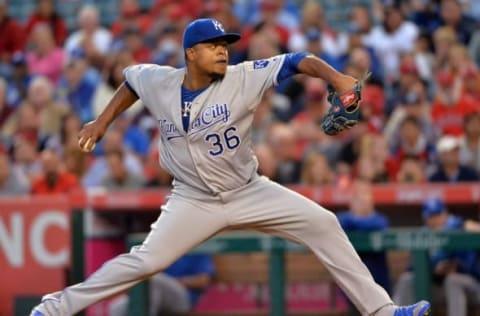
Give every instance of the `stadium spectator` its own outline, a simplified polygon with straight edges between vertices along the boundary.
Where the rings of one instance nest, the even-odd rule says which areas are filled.
[[[389,161],[388,148],[385,139],[383,135],[368,133],[362,137],[360,141],[359,156],[354,165],[353,164],[354,177],[373,183],[389,182],[390,178],[388,165]]]
[[[313,153],[308,154],[304,161],[302,168],[301,175],[301,183],[305,185],[311,186],[334,185],[336,181],[335,173],[329,164],[327,158],[324,154],[312,152]]]
[[[144,160],[148,154],[149,148],[150,140],[147,134],[135,124],[133,122],[133,117],[127,114],[124,114],[118,118],[113,125],[113,128],[121,134],[123,138],[123,142],[126,149],[135,154],[141,159]]]
[[[0,147],[0,196],[9,196],[29,193],[30,189],[30,183],[28,178],[17,169],[12,168],[12,163],[11,165],[10,159],[4,147]]]
[[[154,19],[160,19],[168,17],[167,21],[168,20],[172,21],[176,19],[180,20],[185,18],[190,20],[196,18],[200,16],[204,5],[201,0],[155,0],[151,10],[151,14]]]
[[[422,80],[427,82],[432,79],[433,73],[432,69],[433,69],[435,57],[432,51],[432,47],[433,45],[432,41],[431,36],[424,33],[421,33],[418,37],[415,43],[415,47],[413,53],[415,64],[417,68],[419,76]]]
[[[78,11],[78,23],[79,29],[72,33],[67,39],[65,43],[65,50],[70,55],[79,50],[83,51],[86,57],[91,64],[99,69],[104,60],[105,55],[108,53],[112,40],[112,35],[110,31],[104,28],[99,25],[99,13],[97,7],[90,5],[85,5]]]
[[[436,90],[435,98],[431,108],[431,115],[436,128],[439,130],[440,134],[446,134],[458,136],[462,134],[462,126],[464,118],[468,113],[480,110],[480,105],[476,104],[461,91],[461,83],[455,80],[455,76],[453,72],[449,70],[441,70],[436,75],[436,82],[438,86]]]
[[[420,158],[414,157],[406,157],[401,163],[395,179],[399,183],[423,183],[427,181],[426,167],[424,162],[419,159]]]
[[[144,14],[137,0],[121,0],[119,6],[119,19],[112,24],[111,28],[112,36],[117,37],[124,33],[125,30],[130,29],[138,29],[142,35],[146,35],[151,28],[152,24],[152,19],[148,14]]]
[[[157,64],[170,66],[179,68],[184,65],[184,57],[183,50],[180,43],[177,38],[175,29],[167,29],[160,37],[158,42],[152,54],[152,62]],[[242,58],[242,53],[236,51],[232,46],[231,54],[231,58]]]
[[[385,107],[385,95],[384,91],[379,85],[367,83],[362,90],[362,105],[360,109],[362,116],[368,124],[368,128],[371,132],[376,133],[380,133],[383,129],[386,122]]]
[[[97,156],[93,162],[89,167],[82,181],[83,187],[96,187],[100,186],[102,180],[108,176],[109,170],[107,161],[105,154],[111,151],[125,151],[122,136],[117,130],[110,130],[104,137],[99,145],[99,149],[95,152]],[[137,175],[143,175],[143,165],[137,156],[127,151],[125,154],[124,160],[127,170],[136,174]]]
[[[364,74],[370,71],[371,75],[368,82],[378,84],[376,85],[382,86],[383,84],[384,72],[380,61],[374,49],[364,44],[362,39],[362,35],[358,29],[349,29],[348,46],[348,50],[343,55],[339,56],[339,61],[341,65],[340,69],[344,69],[348,64],[352,64],[355,66],[360,68],[360,72]]]
[[[0,74],[3,76],[8,76],[9,72],[7,66],[10,61],[13,54],[24,49],[24,45],[25,37],[20,24],[15,19],[8,15],[8,4],[7,0],[1,0],[0,3]]]
[[[81,180],[87,171],[89,159],[81,150],[76,143],[71,143],[66,145],[62,149],[62,154],[61,156],[65,165],[66,171],[74,175],[77,179]]]
[[[54,151],[46,150],[41,153],[42,173],[32,182],[32,194],[44,194],[67,193],[78,187],[78,181],[76,177],[65,169],[64,165],[61,163],[60,159]]]
[[[250,21],[247,23],[254,25],[262,21],[268,21],[284,29],[289,33],[293,32],[299,28],[299,22],[297,17],[289,11],[285,5],[285,0],[258,0],[258,10],[255,10],[250,16]],[[285,42],[282,41],[283,45],[288,43],[288,37]]]
[[[115,91],[125,79],[123,71],[127,66],[134,64],[134,59],[131,53],[126,50],[122,50],[114,54],[113,53],[103,67],[101,80],[97,85],[93,99],[93,108],[96,117],[101,112],[111,98],[112,98]],[[137,101],[132,107],[127,110],[130,115],[134,115],[142,110],[141,102]]]
[[[13,163],[12,168],[17,170],[22,176],[27,178],[30,182],[41,173],[42,168],[36,146],[37,144],[23,137],[16,137],[13,141],[12,147],[13,153]]]
[[[161,273],[155,275],[150,279],[149,286],[149,315],[153,316],[162,315],[166,315],[177,316],[186,315],[193,310],[196,304],[210,284],[215,271],[213,259],[210,255],[192,254],[188,254],[181,257]],[[116,299],[109,308],[109,316],[126,316],[129,301],[128,296],[124,295]]]
[[[145,180],[143,177],[128,170],[125,165],[125,161],[124,152],[120,150],[112,150],[105,153],[106,160],[109,171],[101,181],[101,186],[106,188],[110,190],[131,189],[139,189],[143,187]]]
[[[441,0],[440,14],[443,24],[450,27],[455,31],[457,40],[467,46],[473,33],[478,27],[478,23],[472,18],[464,14],[462,8],[460,0]]]
[[[418,68],[415,59],[414,55],[411,53],[404,53],[400,59],[400,63],[398,71],[399,74],[397,79],[394,80],[386,91],[387,95],[386,114],[390,115],[412,89],[416,85],[422,82]]]
[[[433,73],[445,66],[448,62],[450,48],[457,44],[458,42],[456,38],[454,30],[450,27],[444,26],[437,29],[433,34],[434,56],[434,64]]]
[[[259,43],[252,43],[254,39],[263,38],[263,41],[268,41],[270,45],[275,47],[279,51],[285,51],[287,46],[290,35],[289,31],[283,26],[278,24],[275,19],[275,15],[267,15],[265,20],[261,20],[252,26],[246,28],[242,34],[242,38],[239,42],[239,46],[243,49],[248,51],[252,49],[252,44],[258,46]],[[250,53],[246,59],[256,59]],[[260,58],[266,58],[266,55]]]
[[[41,136],[39,132],[40,128],[40,123],[39,118],[36,114],[35,110],[33,106],[29,104],[25,104],[16,111],[2,127],[1,132],[3,136],[13,141],[16,138],[20,138],[25,139],[32,143],[36,148],[40,147],[40,143],[42,142]]]
[[[433,272],[433,282],[435,286],[433,293],[433,300],[437,302],[446,301],[447,307],[447,316],[467,316],[467,301],[477,305],[480,304],[478,293],[480,292],[480,282],[479,284],[480,271],[478,267],[478,254],[474,251],[455,251],[450,252],[437,250],[430,254],[431,265]],[[438,231],[462,230],[472,232],[480,232],[480,223],[472,220],[465,220],[449,213],[444,203],[441,199],[435,197],[429,198],[424,202],[422,214],[426,230]],[[395,287],[393,299],[400,304],[407,304],[414,301],[413,296],[413,279],[414,275],[410,270],[401,275]]]
[[[459,151],[460,145],[458,138],[448,135],[441,137],[436,146],[436,150],[438,155],[439,164],[433,174],[430,176],[429,181],[434,182],[451,182],[474,181],[478,181],[478,175],[475,169],[465,166],[460,163]]]
[[[302,163],[300,153],[296,150],[295,141],[295,135],[293,130],[289,125],[282,123],[276,123],[271,125],[267,135],[267,143],[272,150],[277,161],[275,175],[273,179],[278,182],[283,184],[292,183],[298,183],[301,175]]]
[[[423,134],[420,121],[415,117],[411,116],[407,116],[402,122],[399,129],[399,144],[392,149],[391,160],[393,170],[390,170],[394,178],[395,177],[404,159],[414,157],[419,159],[426,166],[430,165],[434,162],[435,150],[435,146],[427,140],[427,137]]]
[[[382,24],[374,27],[369,35],[365,40],[365,44],[374,49],[381,61],[386,75],[386,80],[389,84],[398,77],[398,72],[401,54],[412,51],[419,33],[418,27],[410,21],[406,20],[401,10],[400,4],[396,1],[391,1],[384,6],[384,20]]]
[[[306,78],[304,82],[304,88],[305,88],[303,101],[304,109],[293,117],[290,121],[290,125],[295,135],[297,150],[303,158],[307,150],[313,146],[316,147],[321,143],[328,142],[328,140],[320,127],[319,123],[329,107],[327,103],[327,89],[326,85],[323,81],[316,78]]]
[[[338,32],[329,26],[324,10],[319,1],[310,0],[303,3],[300,28],[293,32],[289,40],[288,45],[290,51],[305,51],[307,48],[307,35],[310,30],[314,30],[321,34],[319,40],[321,41],[320,46],[325,54],[333,58],[337,58],[346,53],[348,46],[348,35],[343,32]]]
[[[387,122],[383,131],[391,150],[399,146],[400,142],[399,133],[401,124],[406,117],[415,117],[419,122],[421,127],[422,133],[426,138],[428,142],[435,142],[437,136],[437,132],[434,128],[430,114],[430,105],[427,99],[426,94],[425,87],[422,82],[418,81],[400,100],[400,104],[394,109]]]
[[[465,117],[463,127],[464,133],[460,139],[459,145],[460,149],[459,158],[462,165],[468,166],[476,170],[480,176],[480,111],[478,112],[474,112],[469,114]]]
[[[461,81],[463,76],[467,73],[468,69],[472,67],[473,63],[466,46],[462,44],[457,44],[450,47],[448,59],[448,64],[444,68],[450,69],[456,77],[455,79]]]
[[[123,31],[115,44],[120,46],[131,53],[136,63],[150,63],[152,59],[152,53],[151,49],[147,46],[145,42],[144,37],[141,32],[138,28],[132,26],[132,27],[127,28]]]
[[[373,194],[370,182],[365,180],[356,179],[351,188],[351,196],[349,204],[349,210],[337,213],[337,216],[341,226],[347,232],[366,232],[379,231],[387,229],[389,225],[388,220],[385,216],[379,213],[375,208]],[[387,292],[391,292],[390,277],[385,252],[373,252],[359,252],[360,257],[370,271],[376,282],[384,288]]]
[[[26,97],[28,88],[29,85],[34,76],[30,74],[28,68],[25,54],[19,51],[14,53],[11,60],[12,73],[7,87],[7,97],[8,103],[16,107],[21,104]]]
[[[350,129],[346,139],[341,142],[341,147],[339,151],[336,163],[337,173],[340,169],[342,173],[347,173],[350,175],[353,173],[355,165],[361,153],[362,149],[362,144],[364,137],[369,134],[368,124],[363,119],[363,117],[360,117],[360,121],[351,129]]]
[[[318,30],[314,28],[309,28],[311,29],[306,30],[305,36],[306,42],[306,46],[305,50],[323,59],[333,67],[338,70],[340,70],[342,66],[341,63],[340,56],[336,56],[332,55],[325,50],[322,44],[322,34]]]
[[[364,41],[364,37],[370,33],[374,25],[374,21],[372,20],[372,16],[369,9],[366,5],[358,4],[353,7],[351,12],[350,19],[350,23],[348,27],[350,31],[354,31],[362,35],[362,42]]]
[[[247,41],[248,39],[248,45],[246,48],[246,58],[249,60],[265,59],[276,54],[279,54],[284,48],[281,42],[281,36],[279,36],[277,29],[275,26],[265,23],[261,23],[255,28],[255,32],[253,32],[242,37]]]
[[[57,84],[62,74],[65,57],[63,49],[56,44],[52,31],[48,25],[42,24],[38,24],[32,31],[29,40],[29,50],[26,55],[27,63],[30,73],[34,75],[42,75],[47,77],[53,84]]]
[[[85,56],[81,51],[77,51],[74,55],[67,58],[63,76],[58,85],[58,97],[61,101],[70,105],[72,111],[76,113],[84,124],[85,123],[94,118],[93,100],[97,87],[100,81],[100,77],[96,71],[90,67]]]
[[[419,26],[421,33],[431,34],[439,27],[441,26],[442,22],[440,17],[438,13],[437,5],[435,1],[429,0],[409,0],[410,10],[409,14],[412,22]]]
[[[59,13],[55,11],[55,0],[37,0],[36,5],[35,12],[29,17],[25,27],[25,36],[28,38],[37,26],[42,25],[46,25],[51,31],[57,47],[63,47],[64,42],[67,36],[68,31],[65,23],[63,17]]]
[[[149,12],[153,22],[151,29],[147,35],[146,40],[149,46],[155,46],[166,36],[174,38],[179,45],[182,41],[183,29],[190,20],[196,17],[199,17],[202,7],[200,0],[156,0]]]
[[[45,141],[49,138],[59,133],[63,118],[69,111],[68,106],[55,102],[53,98],[54,87],[50,81],[45,77],[39,76],[33,79],[28,89],[28,94],[27,98],[20,107],[18,111],[11,117],[4,127],[4,131],[11,135],[22,133],[27,133],[41,143]]]
[[[62,116],[59,132],[54,135],[48,139],[45,145],[46,148],[54,150],[59,156],[63,156],[65,148],[74,146],[78,147],[78,133],[81,127],[81,123],[77,115],[73,112],[69,112]]]

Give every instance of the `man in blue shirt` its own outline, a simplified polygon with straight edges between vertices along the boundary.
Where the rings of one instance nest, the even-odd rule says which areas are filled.
[[[434,283],[443,286],[444,295],[434,290],[434,300],[438,300],[445,295],[447,307],[447,316],[467,316],[467,301],[476,305],[480,304],[480,267],[477,253],[474,251],[457,251],[453,252],[439,251],[432,251],[430,254]],[[480,223],[472,220],[465,220],[457,216],[449,214],[445,205],[441,199],[437,198],[430,198],[425,201],[423,208],[422,215],[426,225],[425,229],[436,231],[459,230],[474,232],[480,232]],[[403,304],[413,300],[413,274],[410,270],[401,275],[395,289],[394,296],[395,301]]]
[[[337,216],[342,227],[347,232],[368,232],[384,230],[389,227],[388,219],[383,215],[377,212],[373,203],[373,196],[371,188],[371,184],[367,181],[358,179],[354,182],[350,206],[348,211],[338,213]],[[360,257],[372,274],[376,282],[390,293],[390,280],[388,267],[385,252],[359,252]]]

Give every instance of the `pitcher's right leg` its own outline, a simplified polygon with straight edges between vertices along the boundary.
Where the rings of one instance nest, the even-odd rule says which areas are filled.
[[[129,253],[120,255],[107,262],[98,270],[83,282],[69,287],[60,292],[45,296],[42,304],[36,307],[38,314],[33,311],[31,315],[67,316],[72,315],[101,300],[128,289],[142,280],[164,269],[189,250],[213,235],[227,225],[226,221],[218,205],[204,203],[173,195],[168,201],[166,205],[162,206],[162,212],[158,219],[152,226],[150,232],[142,245],[133,247]]]

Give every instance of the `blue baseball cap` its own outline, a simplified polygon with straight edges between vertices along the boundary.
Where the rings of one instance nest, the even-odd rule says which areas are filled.
[[[426,200],[423,205],[422,211],[422,215],[425,220],[431,216],[436,215],[443,213],[446,209],[444,202],[439,198],[438,197],[434,197]]]
[[[199,43],[211,41],[212,40],[221,39],[225,40],[229,44],[233,43],[239,40],[242,37],[236,33],[226,33],[225,30],[220,22],[214,19],[206,18],[193,20],[185,29],[183,36],[183,46],[184,50],[190,48]]]

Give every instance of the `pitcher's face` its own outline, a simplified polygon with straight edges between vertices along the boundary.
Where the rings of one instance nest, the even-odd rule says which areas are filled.
[[[228,55],[227,42],[221,39],[209,42],[201,43],[197,44],[188,50],[192,50],[186,53],[190,56],[189,57],[195,66],[201,71],[210,75],[216,79],[223,77],[225,75],[228,64]]]

